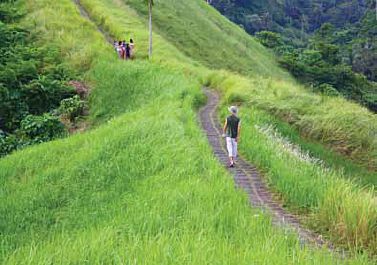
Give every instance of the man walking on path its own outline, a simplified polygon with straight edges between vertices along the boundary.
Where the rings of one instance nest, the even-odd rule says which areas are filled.
[[[240,120],[237,116],[238,111],[237,107],[233,106],[232,106],[227,109],[230,111],[231,115],[230,115],[226,118],[225,123],[223,129],[223,136],[227,138],[226,139],[227,148],[229,155],[229,167],[234,167],[235,163],[235,160],[237,156],[237,147],[239,141],[240,131],[240,124],[241,124]]]

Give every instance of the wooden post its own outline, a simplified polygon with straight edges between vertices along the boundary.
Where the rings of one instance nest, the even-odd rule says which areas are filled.
[[[152,39],[153,35],[152,37],[152,7],[153,5],[152,0],[148,0],[149,16],[149,59],[153,58],[152,57],[152,46],[153,42]]]

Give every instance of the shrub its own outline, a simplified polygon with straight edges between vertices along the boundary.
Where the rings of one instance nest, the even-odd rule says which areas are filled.
[[[32,142],[43,142],[47,141],[63,136],[66,132],[63,124],[58,117],[46,113],[40,116],[29,115],[24,118],[21,122],[21,127],[20,132],[26,136],[27,138],[32,139]]]
[[[276,48],[282,45],[282,41],[281,37],[278,33],[267,31],[261,31],[257,33],[256,34],[257,39],[261,42],[261,44],[269,48]]]
[[[61,81],[51,79],[46,76],[39,76],[38,79],[35,79],[28,84],[22,87],[22,94],[23,100],[28,104],[30,113],[34,115],[39,115],[43,113],[59,107],[60,102],[65,98],[72,97],[75,93],[73,88],[69,86],[64,85]]]
[[[83,115],[83,114],[85,107],[85,102],[81,100],[79,96],[75,95],[74,97],[62,100],[59,109],[59,113],[64,117],[70,120],[70,122],[74,122],[79,116]]]
[[[18,145],[18,141],[16,137],[12,135],[11,136],[7,136],[5,133],[0,130],[0,157],[4,156],[8,154],[14,150],[17,149]]]
[[[38,36],[21,24],[16,24],[22,16],[23,9],[19,10],[14,0],[9,0],[0,2],[0,119],[0,128],[3,132],[1,138],[1,155],[26,145],[46,141],[61,135],[64,129],[57,118],[45,113],[53,111],[59,107],[61,100],[72,97],[75,93],[73,88],[65,83],[72,78],[73,72],[68,70],[62,62],[60,49],[52,45],[40,47],[32,43]]]
[[[330,96],[339,96],[341,95],[332,85],[324,83],[325,84],[320,84],[317,88],[319,91],[325,95]]]

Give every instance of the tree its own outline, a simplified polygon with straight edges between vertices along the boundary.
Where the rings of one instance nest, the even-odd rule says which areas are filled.
[[[282,45],[283,43],[280,34],[274,32],[266,31],[261,31],[256,34],[257,39],[265,46],[269,48],[276,48]]]

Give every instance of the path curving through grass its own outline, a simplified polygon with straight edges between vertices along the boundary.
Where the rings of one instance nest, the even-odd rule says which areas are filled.
[[[250,203],[254,206],[266,210],[272,215],[273,224],[295,231],[298,235],[301,242],[313,244],[321,247],[326,246],[330,249],[334,248],[329,242],[325,242],[322,238],[311,231],[302,227],[297,217],[285,211],[273,197],[255,166],[240,158],[237,167],[230,170],[234,176],[237,187],[242,188],[248,195]],[[221,137],[221,130],[216,111],[219,104],[219,94],[212,90],[203,89],[208,99],[207,103],[200,111],[200,121],[215,154],[221,163],[226,164],[228,160],[226,149]],[[94,21],[79,0],[73,0],[79,10],[81,15],[96,25],[98,30],[111,45],[112,39],[109,33],[106,31]]]
[[[289,213],[275,200],[255,167],[244,160],[240,158],[237,169],[230,170],[235,177],[236,185],[244,190],[248,194],[250,202],[255,206],[264,210],[270,213],[274,224],[278,226],[297,233],[302,243],[324,247],[333,250],[334,248],[332,244],[322,240],[321,236],[317,235],[310,230],[303,227],[300,223],[297,217]],[[227,154],[221,139],[220,126],[216,113],[216,110],[219,103],[219,96],[215,92],[205,89],[205,93],[208,97],[208,104],[200,111],[200,117],[203,127],[207,134],[208,139],[218,159],[222,162],[227,162]],[[97,26],[98,31],[102,33],[107,41],[112,45],[112,40],[109,34],[97,23],[92,19],[86,9],[81,5],[80,0],[72,0],[78,7],[82,16],[91,21]],[[341,256],[345,257],[344,252]]]
[[[310,243],[321,247],[326,246],[330,249],[334,248],[329,242],[325,242],[322,238],[311,231],[302,227],[297,217],[289,213],[284,209],[280,205],[273,197],[262,177],[255,166],[246,161],[240,157],[236,167],[229,170],[234,177],[235,183],[237,187],[243,189],[247,194],[250,202],[253,206],[258,207],[270,213],[274,224],[278,226],[290,229],[296,232],[303,243]],[[225,143],[221,136],[221,128],[217,113],[220,97],[216,91],[205,88],[204,91],[208,99],[207,103],[200,111],[199,115],[201,124],[215,155],[222,164],[226,165],[228,161],[228,155],[226,150]]]

